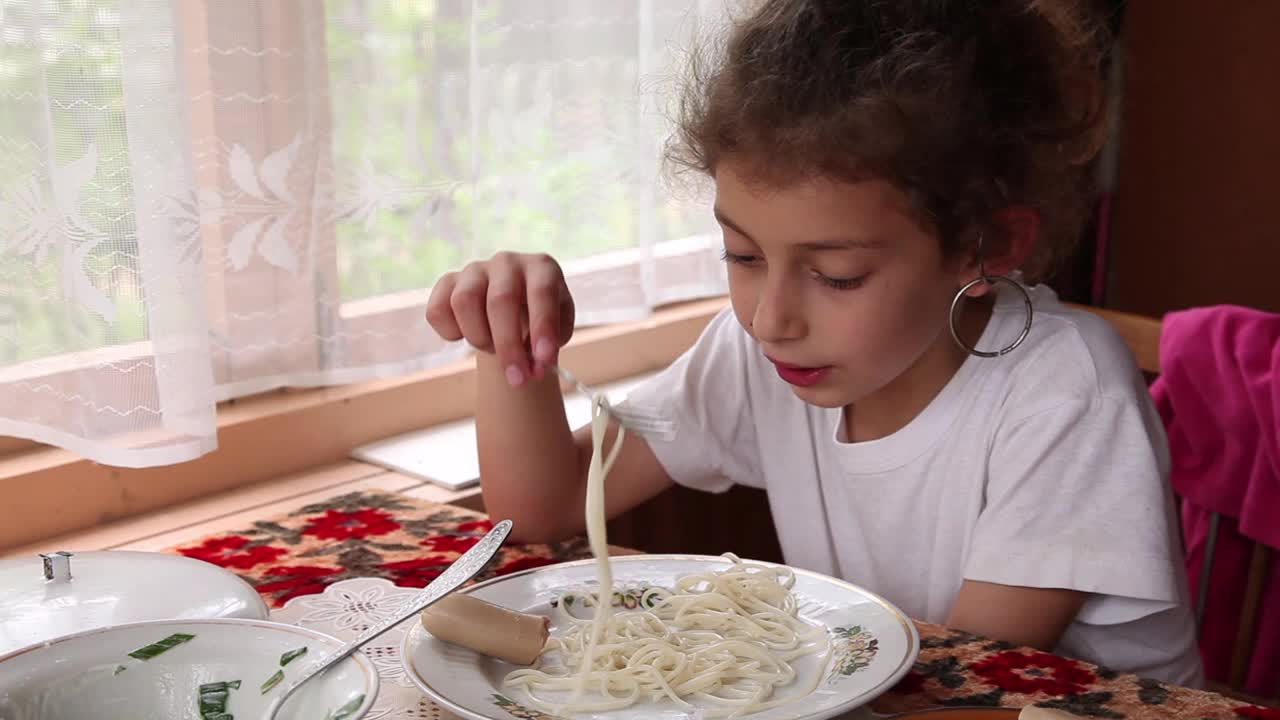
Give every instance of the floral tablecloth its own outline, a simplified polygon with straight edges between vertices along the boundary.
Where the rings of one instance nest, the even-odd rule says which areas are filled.
[[[171,549],[175,552],[217,564],[239,574],[262,594],[279,620],[312,626],[342,637],[354,637],[373,615],[384,611],[402,589],[423,587],[493,526],[487,518],[472,512],[383,491],[364,491],[340,496]],[[1242,718],[1280,719],[1280,710],[1248,706],[1220,695],[1163,684],[1065,658],[987,640],[926,623],[919,623],[923,649],[913,671],[893,690],[874,703],[876,712],[892,712],[938,706],[974,705],[1019,707],[1033,703],[1058,708],[1086,717],[1149,720],[1176,718],[1228,720]],[[375,641],[365,652],[379,668],[383,686],[375,711],[369,718],[452,719],[410,685],[399,664],[399,629]],[[584,539],[554,545],[506,546],[480,579],[532,567],[591,556]]]

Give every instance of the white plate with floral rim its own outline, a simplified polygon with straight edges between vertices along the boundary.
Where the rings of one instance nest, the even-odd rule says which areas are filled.
[[[824,661],[809,657],[794,662],[798,675],[793,685],[805,687],[816,673],[821,673],[816,690],[765,711],[744,716],[756,720],[819,720],[836,717],[868,703],[890,688],[910,670],[919,652],[919,635],[913,623],[902,612],[881,597],[849,583],[803,570],[796,570],[795,592],[801,617],[828,629],[833,648]],[[405,636],[401,655],[408,678],[440,705],[467,719],[517,718],[523,720],[561,720],[528,706],[522,691],[503,687],[503,678],[517,667],[435,639],[417,622]],[[592,593],[597,582],[594,559],[542,567],[496,578],[463,590],[485,601],[523,612],[551,617],[553,636],[561,628],[553,605],[562,593]],[[648,587],[671,587],[680,576],[725,569],[731,561],[721,557],[678,555],[639,555],[612,558],[615,586],[614,603],[633,608],[641,592]],[[623,710],[571,716],[604,720],[671,720],[700,717],[665,701],[661,703],[639,703]],[[783,687],[774,698],[786,697]]]

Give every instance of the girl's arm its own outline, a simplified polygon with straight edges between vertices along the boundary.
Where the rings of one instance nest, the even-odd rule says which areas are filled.
[[[965,579],[946,623],[948,627],[1007,642],[1051,652],[1058,644],[1064,632],[1073,621],[1087,597],[1086,593],[1065,589],[1020,587]]]

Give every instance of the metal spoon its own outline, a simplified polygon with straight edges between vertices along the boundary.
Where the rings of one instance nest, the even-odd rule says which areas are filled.
[[[274,720],[288,698],[309,680],[319,675],[358,650],[362,646],[391,628],[433,604],[467,582],[483,569],[498,551],[514,526],[509,519],[500,522],[480,541],[456,560],[420,592],[409,599],[392,613],[387,619],[371,627],[359,636],[320,661],[288,686],[286,690],[275,699],[267,710],[265,720]]]

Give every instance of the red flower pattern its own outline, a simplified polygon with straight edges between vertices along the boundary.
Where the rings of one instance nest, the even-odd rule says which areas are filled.
[[[278,566],[267,569],[264,575],[268,577],[279,577],[283,579],[256,584],[255,589],[261,594],[269,596],[274,606],[281,607],[290,599],[304,595],[322,593],[329,582],[323,579],[343,572],[343,568],[337,568],[314,566]]]
[[[323,516],[312,519],[302,531],[303,534],[323,539],[342,540],[389,534],[401,528],[392,515],[384,511],[375,509],[364,509],[351,512],[346,512],[330,509]]]
[[[423,540],[419,544],[435,552],[447,552],[464,553],[480,541],[481,536],[436,535]]]
[[[453,558],[439,555],[434,555],[411,560],[381,564],[377,567],[388,571],[390,578],[396,585],[406,587],[424,587],[437,577],[452,563]]]
[[[486,519],[481,520],[467,521],[459,524],[456,528],[458,532],[475,532],[486,533],[493,529],[494,525],[493,521]]]
[[[288,554],[288,550],[268,545],[259,545],[241,550],[252,541],[237,535],[208,538],[198,546],[178,550],[185,556],[205,561],[225,568],[250,569],[260,564],[274,562],[282,556]]]
[[[994,685],[1006,691],[1026,694],[1045,693],[1051,695],[1065,695],[1083,693],[1098,678],[1087,667],[1077,661],[1041,652],[1006,651],[999,653],[973,665],[972,671]]]
[[[1239,716],[1260,720],[1280,720],[1280,709],[1268,708],[1256,706],[1243,706],[1234,708],[1234,712]]]

